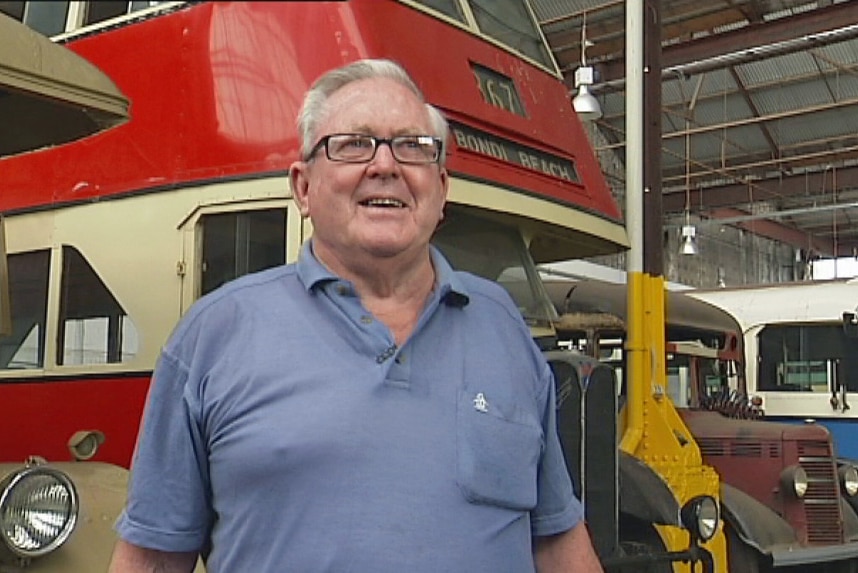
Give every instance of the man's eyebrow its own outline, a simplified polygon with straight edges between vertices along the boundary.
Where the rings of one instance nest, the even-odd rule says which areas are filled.
[[[372,132],[371,128],[365,124],[358,125],[349,126],[351,127],[347,131],[348,133],[363,134],[370,135]]]

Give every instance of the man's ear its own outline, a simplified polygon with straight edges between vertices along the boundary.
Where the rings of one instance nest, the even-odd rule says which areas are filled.
[[[302,217],[309,217],[309,192],[308,163],[301,161],[297,161],[290,166],[289,173],[293,199],[297,205],[300,213]]]
[[[440,170],[440,177],[442,198],[442,202],[441,211],[439,217],[439,221],[444,219],[444,207],[446,204],[449,188],[449,175],[445,168],[441,167]]]

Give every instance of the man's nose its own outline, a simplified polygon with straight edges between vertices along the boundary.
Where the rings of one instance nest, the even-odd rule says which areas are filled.
[[[380,172],[389,173],[397,172],[399,165],[398,161],[395,159],[390,142],[384,141],[379,143],[375,155],[370,162],[370,168]]]

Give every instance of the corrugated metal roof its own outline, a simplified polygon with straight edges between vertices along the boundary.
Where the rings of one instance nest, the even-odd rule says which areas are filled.
[[[665,213],[684,210],[686,183],[699,193],[693,204],[743,206],[750,213],[754,209],[742,187],[751,184],[762,198],[787,206],[808,205],[809,217],[791,216],[791,225],[810,228],[826,218],[815,215],[813,185],[806,189],[805,180],[818,184],[829,170],[838,170],[839,197],[858,190],[858,1],[756,0],[712,0],[702,3],[691,0],[674,0],[661,2],[662,65],[665,70],[661,89],[663,146],[662,165]],[[610,163],[613,174],[624,158],[625,110],[624,60],[625,38],[625,2],[614,0],[532,0],[533,8],[569,84],[580,59],[581,27],[586,17],[588,40],[594,43],[585,52],[599,79],[593,90],[605,113],[596,125],[610,144],[597,148],[598,155]],[[842,229],[838,241],[858,248],[858,229]],[[846,221],[858,221],[858,209],[851,208],[836,215]]]

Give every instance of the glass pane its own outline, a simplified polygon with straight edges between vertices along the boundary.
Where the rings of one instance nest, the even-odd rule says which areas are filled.
[[[146,8],[160,4],[162,2],[156,1],[132,1],[130,7],[130,12],[133,12],[145,9]]]
[[[136,329],[125,311],[83,256],[74,247],[64,246],[62,250],[63,258],[63,270],[61,280],[60,324],[57,363],[63,365],[99,364],[124,362],[134,357],[138,349],[138,338]]]
[[[51,1],[47,2],[28,2],[25,18],[25,23],[31,28],[47,36],[53,36],[64,32],[66,28],[66,23],[69,5],[68,1]]]
[[[554,69],[545,44],[532,17],[523,0],[468,0],[479,29],[485,34],[518,52],[536,61],[549,68]]]
[[[229,281],[249,273],[285,264],[286,210],[281,208],[255,211],[222,213],[204,216],[201,220],[203,241],[202,250],[203,254],[201,294],[206,294]]]
[[[0,13],[5,14],[18,21],[22,22],[24,18],[24,13],[26,2],[20,1],[21,2],[4,1],[0,1]]]
[[[758,385],[761,390],[807,391],[828,392],[832,387],[832,382],[840,379],[844,372],[842,364],[849,362],[854,347],[845,336],[840,325],[785,325],[764,327],[759,336],[759,356]]]
[[[109,324],[106,318],[92,318],[90,319],[70,319],[65,321],[64,326],[65,351],[63,355],[63,365],[101,364],[106,363],[107,355],[107,332],[109,328]]]
[[[460,22],[465,23],[466,21],[458,0],[417,0],[417,3],[426,6]]]
[[[125,1],[105,0],[87,2],[87,6],[86,15],[84,21],[84,25],[92,24],[116,17],[124,15],[129,12],[129,3]]]
[[[8,260],[12,333],[7,336],[0,336],[0,369],[17,369],[40,368],[44,365],[45,331],[47,308],[50,250],[9,255]]]
[[[521,234],[516,228],[486,220],[448,205],[444,221],[437,231],[433,241],[455,269],[466,271],[499,283],[507,289],[524,317],[532,325],[543,324],[553,317],[553,307],[548,299]]]

